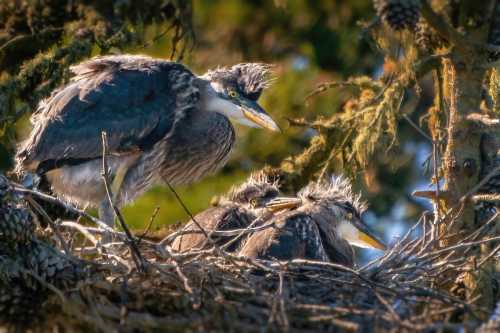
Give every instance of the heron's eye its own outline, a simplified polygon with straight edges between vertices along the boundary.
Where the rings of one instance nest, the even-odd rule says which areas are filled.
[[[230,97],[234,98],[238,96],[238,93],[234,90],[230,90],[228,94]]]
[[[258,204],[258,200],[255,198],[254,198],[250,200],[250,203],[252,207],[256,207]]]

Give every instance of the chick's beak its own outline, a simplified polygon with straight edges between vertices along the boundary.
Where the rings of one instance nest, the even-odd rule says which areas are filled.
[[[245,99],[241,101],[240,106],[244,115],[246,119],[255,124],[259,127],[267,129],[273,131],[282,132],[278,126],[272,118],[264,111],[260,105],[255,102],[250,100]]]
[[[386,247],[383,243],[373,236],[367,234],[362,232],[360,232],[359,235],[360,241],[372,247],[373,248],[378,249],[382,251],[386,251]]]
[[[300,199],[293,197],[277,197],[272,200],[268,202],[265,206],[269,211],[275,212],[283,210],[292,209],[299,207],[302,203],[301,199]]]
[[[340,236],[346,240],[352,245],[365,248],[371,248],[378,249],[383,251],[387,250],[385,244],[380,240],[374,234],[368,227],[365,222],[360,219],[354,218],[349,221],[342,221],[339,226],[339,232]]]

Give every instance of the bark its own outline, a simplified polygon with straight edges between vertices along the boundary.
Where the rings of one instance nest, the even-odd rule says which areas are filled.
[[[423,13],[428,22],[454,45],[447,56],[442,62],[440,72],[442,78],[440,112],[447,114],[448,124],[446,146],[442,162],[442,171],[444,183],[443,194],[437,200],[443,213],[448,214],[448,218],[439,226],[441,238],[445,235],[455,235],[441,241],[441,246],[453,245],[461,238],[474,232],[483,222],[477,218],[473,203],[468,197],[478,191],[475,187],[480,179],[480,171],[484,162],[481,158],[481,140],[484,133],[471,119],[471,114],[481,113],[483,83],[487,75],[487,61],[481,49],[481,43],[487,43],[488,25],[478,21],[478,12],[488,18],[492,10],[493,1],[477,2],[472,6],[470,1],[463,1],[459,9],[458,26],[465,34],[460,34],[428,6],[424,6]],[[494,265],[490,260],[477,268],[477,264],[491,249],[491,244],[482,247],[478,246],[466,254],[470,261],[470,271],[463,276],[467,300],[481,306],[491,311],[495,303],[495,296],[493,292],[493,279]],[[478,312],[478,316],[484,317],[484,313]],[[466,255],[462,251],[458,256]],[[470,25],[472,19],[476,24]]]

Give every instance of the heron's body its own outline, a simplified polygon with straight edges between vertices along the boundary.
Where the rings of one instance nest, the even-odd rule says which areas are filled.
[[[193,182],[210,173],[214,172],[226,162],[234,142],[234,131],[229,119],[219,113],[202,111],[198,104],[205,102],[200,98],[200,89],[206,89],[206,85],[182,65],[146,58],[125,56],[105,58],[95,62],[88,62],[76,68],[76,77],[70,85],[55,93],[47,103],[43,104],[35,119],[36,128],[20,152],[23,166],[28,170],[46,174],[55,192],[79,204],[95,206],[104,200],[106,194],[101,176],[102,168],[102,145],[101,132],[107,132],[109,151],[108,161],[111,177],[115,176],[120,169],[126,172],[120,192],[115,194],[119,205],[135,198],[153,185],[159,183],[164,179],[174,184]],[[179,77],[183,77],[183,81],[179,83]],[[206,155],[207,151],[216,153]]]
[[[362,220],[360,215],[365,208],[364,203],[360,201],[360,197],[352,192],[350,183],[342,177],[333,177],[328,181],[312,182],[297,194],[302,203],[292,210],[274,216],[268,221],[274,223],[273,228],[257,231],[245,241],[239,253],[244,256],[265,259],[289,260],[299,258],[332,262],[350,266],[354,266],[354,253],[351,245],[374,248],[384,249],[383,243],[377,239]],[[269,208],[281,204],[280,199],[268,203]]]
[[[208,234],[214,231],[222,231],[246,228],[256,217],[252,212],[234,203],[225,203],[225,204],[207,209],[193,217],[201,225]],[[179,252],[184,252],[196,249],[202,250],[212,246],[204,235],[192,220],[182,230],[187,232],[192,231],[195,233],[187,233],[176,238],[172,244],[172,249]],[[223,245],[235,236],[211,236],[213,241],[219,246]],[[238,248],[240,242],[234,242],[233,245],[226,249],[231,252]]]
[[[267,212],[264,207],[270,201],[278,197],[279,191],[275,182],[270,181],[268,177],[262,173],[250,175],[248,180],[239,186],[232,189],[228,197],[222,199],[218,205],[205,210],[196,215],[194,218],[199,225],[209,234],[215,231],[223,231],[247,228],[252,222],[257,226],[263,223]],[[172,248],[176,251],[183,252],[193,249],[205,249],[212,246],[207,240],[194,221],[190,221],[182,230],[187,231],[194,231],[197,233],[187,233],[176,238],[172,244]],[[212,239],[217,245],[222,246],[231,242],[225,249],[231,252],[237,250],[246,236],[235,239],[235,235],[221,236],[215,236],[211,235]]]
[[[336,236],[334,240],[321,230],[315,219],[323,218],[317,214],[312,213],[306,205],[295,210],[276,215],[272,220],[274,223],[274,227],[257,232],[250,236],[241,249],[239,254],[244,256],[263,259],[276,259],[281,260],[302,259],[315,260],[338,263],[351,267],[354,263],[354,253],[347,241]]]
[[[102,179],[102,132],[107,132],[108,154],[107,160],[111,181],[120,185],[113,189],[116,202],[119,206],[132,200],[154,185],[166,181],[172,184],[190,183],[216,171],[226,163],[235,140],[235,133],[228,116],[241,117],[240,122],[247,121],[242,114],[249,114],[265,125],[269,122],[276,126],[255,102],[262,90],[263,65],[255,64],[236,65],[229,70],[221,69],[209,73],[204,76],[196,76],[181,64],[140,56],[123,55],[103,57],[90,60],[72,68],[76,75],[68,85],[53,93],[51,97],[41,103],[39,109],[32,119],[34,127],[29,137],[20,148],[17,155],[17,169],[22,172],[27,171],[44,175],[56,193],[80,205],[95,206],[107,201]],[[257,94],[253,100],[245,96],[252,96],[252,86]],[[231,89],[232,98],[227,95],[227,89]],[[242,91],[241,96],[233,91]]]

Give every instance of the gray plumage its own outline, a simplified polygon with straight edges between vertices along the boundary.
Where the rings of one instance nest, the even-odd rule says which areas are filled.
[[[309,215],[295,211],[291,211],[276,215],[272,220],[275,226],[255,233],[246,240],[239,253],[240,255],[253,258],[266,259],[289,260],[299,258],[324,261],[331,261],[325,250],[318,227],[312,217]],[[348,256],[342,256],[341,260],[334,260],[349,265],[353,263]]]
[[[197,214],[194,218],[207,232],[240,229],[245,228],[250,225],[253,221],[264,214],[266,204],[278,196],[279,191],[276,183],[272,181],[263,173],[252,175],[249,179],[239,186],[232,189],[227,197],[222,198],[217,206],[205,210]],[[183,252],[193,249],[204,249],[211,246],[203,233],[189,233],[177,237],[172,244],[172,249],[176,251]],[[214,240],[220,247],[234,238],[233,236],[212,236]],[[199,231],[199,229],[192,220],[181,230],[188,231]],[[242,238],[227,247],[227,251],[233,252],[240,246]]]
[[[166,180],[172,184],[190,183],[216,171],[226,163],[235,140],[235,133],[228,116],[246,125],[248,114],[259,123],[251,122],[247,125],[259,127],[268,126],[273,129],[277,127],[257,104],[256,100],[262,91],[267,66],[256,64],[236,65],[229,69],[220,69],[198,77],[181,64],[142,56],[121,55],[95,58],[73,67],[74,76],[70,83],[55,92],[46,100],[42,102],[32,119],[34,127],[28,139],[21,146],[16,156],[18,172],[35,172],[46,177],[56,193],[78,204],[86,206],[104,205],[103,214],[110,214],[101,178],[102,150],[101,132],[107,132],[109,154],[108,163],[116,188],[116,203],[120,206],[132,200],[154,185]],[[263,84],[256,84],[256,77],[260,77]]]
[[[366,206],[359,196],[354,194],[348,181],[341,177],[334,177],[327,181],[313,182],[298,193],[298,197],[302,200],[302,205],[291,211],[275,215],[271,220],[274,224],[273,228],[259,231],[250,236],[240,251],[240,255],[257,258],[287,260],[298,258],[334,262],[349,266],[354,266],[354,254],[351,244],[356,242],[355,238],[345,232],[346,225],[351,226],[369,236],[376,241],[376,239],[361,220],[360,214],[365,210]],[[381,248],[382,243],[378,241]]]

